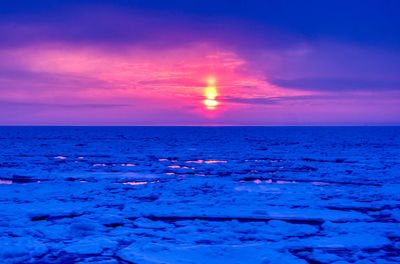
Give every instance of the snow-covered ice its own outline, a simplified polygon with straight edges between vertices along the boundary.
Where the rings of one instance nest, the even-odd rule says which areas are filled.
[[[168,127],[1,127],[0,132],[0,257],[2,263],[144,263],[258,263],[262,264],[301,263],[400,263],[400,127],[240,127],[234,128]]]

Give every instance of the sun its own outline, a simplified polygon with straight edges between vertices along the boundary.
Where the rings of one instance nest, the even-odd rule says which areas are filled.
[[[205,94],[206,98],[210,100],[214,100],[215,99],[217,95],[216,88],[213,86],[207,86],[205,90]]]
[[[214,107],[218,105],[218,102],[216,100],[212,100],[208,99],[203,101],[206,106],[209,107]]]
[[[216,82],[215,78],[210,77],[210,78],[207,79],[207,85],[209,85],[205,88],[205,92],[204,94],[206,98],[203,102],[207,109],[215,109],[215,107],[220,103],[216,100],[217,94],[218,96],[217,91],[215,84]]]

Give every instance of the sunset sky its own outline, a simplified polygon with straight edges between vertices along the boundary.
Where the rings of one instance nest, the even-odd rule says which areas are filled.
[[[21,1],[0,1],[0,125],[400,125],[400,1],[394,1],[218,1],[132,1],[125,0],[111,1],[59,1],[55,0]]]

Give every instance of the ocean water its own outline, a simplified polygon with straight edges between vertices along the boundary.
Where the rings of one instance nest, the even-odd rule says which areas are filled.
[[[6,263],[334,263],[400,263],[400,127],[0,127],[0,257]]]

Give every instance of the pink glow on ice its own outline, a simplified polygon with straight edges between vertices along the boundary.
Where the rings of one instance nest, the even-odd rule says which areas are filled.
[[[148,182],[144,181],[142,182],[125,182],[122,184],[129,185],[141,185],[148,184]]]
[[[0,184],[11,184],[14,183],[10,180],[0,180]]]

